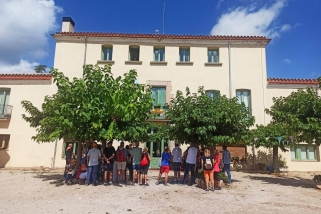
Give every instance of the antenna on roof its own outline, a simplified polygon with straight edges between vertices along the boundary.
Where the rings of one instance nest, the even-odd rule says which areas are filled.
[[[164,33],[164,29],[165,21],[164,23],[165,13],[165,3],[164,1],[163,10],[163,35]]]

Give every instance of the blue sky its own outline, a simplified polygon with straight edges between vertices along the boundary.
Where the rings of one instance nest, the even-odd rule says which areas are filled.
[[[166,5],[165,16],[165,34],[199,34],[206,35],[211,34],[234,35],[263,35],[274,39],[266,48],[268,77],[287,78],[316,78],[321,76],[321,30],[319,10],[321,6],[321,0],[204,0],[200,1],[194,0],[149,0],[119,0],[115,1],[99,0],[92,1],[86,0],[22,0],[0,0],[0,21],[0,33],[0,48],[0,64],[0,72],[27,72],[36,64],[44,64],[52,68],[54,56],[55,41],[51,38],[50,33],[61,30],[61,21],[63,16],[71,16],[76,24],[75,31],[115,32],[148,33],[154,33],[155,28],[162,32],[162,13],[164,1]],[[33,8],[34,13],[30,13],[28,7]]]

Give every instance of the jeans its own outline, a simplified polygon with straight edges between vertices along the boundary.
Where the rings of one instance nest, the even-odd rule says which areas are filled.
[[[226,172],[228,177],[229,182],[231,183],[231,177],[230,168],[230,164],[224,164],[224,172]]]
[[[195,164],[192,164],[186,163],[185,169],[184,176],[182,183],[184,184],[188,176],[189,172],[190,170],[191,172],[191,177],[190,184],[192,185],[195,181]]]
[[[97,173],[98,169],[98,165],[94,165],[96,166],[88,166],[87,174],[86,179],[86,183],[90,183],[90,178],[93,170],[93,183],[96,183]]]
[[[64,173],[64,177],[67,182],[67,180],[71,180],[76,176],[76,172],[73,176],[72,174],[67,174],[65,171]]]

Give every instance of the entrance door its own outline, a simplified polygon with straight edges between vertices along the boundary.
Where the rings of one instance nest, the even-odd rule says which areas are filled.
[[[165,142],[163,139],[162,141],[154,142],[146,142],[145,145],[148,149],[152,160],[151,159],[150,168],[155,169],[159,168],[158,163],[158,162],[161,157],[161,155],[164,151],[164,147],[167,146],[168,146],[168,142]]]

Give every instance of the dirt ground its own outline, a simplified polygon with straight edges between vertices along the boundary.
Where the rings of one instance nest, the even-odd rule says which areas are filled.
[[[61,185],[62,179],[61,170],[50,171],[38,170],[18,170],[2,169],[0,173],[0,196],[1,206],[0,213],[84,213],[88,214],[141,213],[147,214],[158,213],[273,213],[320,213],[321,207],[321,190],[315,189],[312,181],[313,173],[291,173],[286,176],[269,175],[250,172],[232,172],[233,183],[229,187],[224,187],[221,191],[207,192],[200,188],[187,186],[171,185],[167,187],[163,185],[155,185],[155,180],[159,171],[150,171],[149,176],[150,187],[132,186],[126,186],[120,187],[99,185],[95,187],[76,184],[71,186]]]

